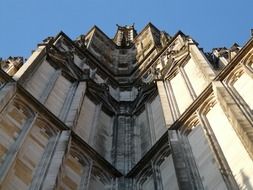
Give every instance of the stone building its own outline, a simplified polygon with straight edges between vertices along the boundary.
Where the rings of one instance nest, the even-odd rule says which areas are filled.
[[[180,31],[173,36],[159,30],[150,23],[139,33],[132,26],[118,26],[115,36],[111,39],[95,26],[86,35],[82,35],[74,41],[61,31],[57,36],[45,39],[26,61],[19,57],[11,57],[7,60],[1,60],[0,79],[0,190],[37,190],[41,189],[70,190],[190,190],[201,189],[216,190],[253,189],[253,41],[252,37],[242,48],[235,44],[230,48],[215,48],[211,53],[204,53],[193,39]]]

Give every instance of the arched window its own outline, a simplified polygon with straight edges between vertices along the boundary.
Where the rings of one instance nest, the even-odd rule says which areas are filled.
[[[216,157],[214,150],[213,151],[214,148],[211,141],[209,133],[201,120],[200,115],[195,112],[183,125],[183,133],[186,135],[191,148],[191,151],[195,160],[195,161],[203,186],[208,189],[212,189],[214,187],[217,189],[226,189],[226,185],[224,182],[222,174],[221,176],[221,172],[219,169],[219,164]]]
[[[156,179],[158,187],[158,189],[160,185],[162,186],[164,190],[167,189],[173,190],[177,190],[179,188],[174,165],[172,155],[170,151],[170,148],[167,143],[157,152],[157,153],[153,160],[154,166],[155,167],[154,172],[156,172]]]
[[[22,140],[35,116],[35,114],[33,110],[20,99],[15,97],[14,101],[10,102],[1,113],[0,116],[0,170],[1,172],[2,167],[1,165],[5,163],[3,162],[8,162],[9,156],[14,154],[17,151],[16,148],[21,145],[18,143],[22,142]]]
[[[239,104],[240,105],[250,114],[252,114],[253,112],[253,94],[251,91],[252,88],[253,90],[253,73],[249,67],[241,64],[239,64],[228,76],[224,81],[224,83],[228,88],[232,94],[236,99]]]
[[[146,166],[141,172],[140,172],[136,178],[136,189],[139,190],[151,190],[155,189],[154,179],[153,177],[153,173],[151,165]]]
[[[201,115],[204,120],[205,125],[209,126],[212,131],[215,138],[217,142],[216,146],[219,146],[226,160],[220,161],[228,164],[229,168],[225,164],[223,168],[222,167],[223,172],[227,173],[228,179],[232,187],[234,186],[232,177],[234,178],[237,184],[241,188],[245,188],[249,187],[248,185],[252,186],[253,182],[252,178],[253,174],[253,162],[233,127],[234,123],[231,122],[224,112],[224,111],[220,104],[212,97],[200,110]],[[233,177],[231,176],[230,169],[232,173]],[[247,176],[247,179],[244,177]]]
[[[101,169],[97,166],[95,164],[92,168],[91,175],[89,183],[89,188],[87,189],[92,190],[98,189],[101,190],[108,190],[112,189],[113,182],[113,178],[111,177]]]
[[[89,188],[87,187],[89,183],[89,176],[91,168],[91,161],[85,154],[82,149],[78,145],[73,142],[72,142],[67,154],[66,154],[62,165],[59,173],[57,182],[56,189],[85,189]]]

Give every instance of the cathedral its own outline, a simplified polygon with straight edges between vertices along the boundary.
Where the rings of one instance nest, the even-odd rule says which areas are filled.
[[[91,30],[73,40],[61,31],[57,36],[45,38],[26,60],[21,57],[11,57],[0,60],[0,190],[240,190],[253,190],[253,37],[242,47],[235,43],[232,47],[215,48],[208,52],[204,52],[193,38],[180,31],[172,35],[158,29],[150,22],[138,33],[133,25],[117,26],[114,37],[109,37],[95,25]]]

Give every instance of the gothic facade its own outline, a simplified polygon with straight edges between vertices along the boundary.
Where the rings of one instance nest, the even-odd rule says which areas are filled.
[[[150,22],[139,34],[133,26],[118,26],[114,39],[110,38],[95,26],[85,35],[79,36],[76,40],[72,40],[61,31],[57,36],[45,39],[26,61],[19,57],[11,57],[7,60],[1,60],[0,79],[0,190],[36,190],[40,189],[71,190],[189,190],[216,190],[253,189],[253,41],[252,37],[242,48],[235,44],[230,48],[215,48],[211,53],[205,53],[193,39],[180,31],[173,36],[159,30]]]

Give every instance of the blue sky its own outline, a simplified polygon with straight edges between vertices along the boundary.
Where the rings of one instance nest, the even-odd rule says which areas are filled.
[[[252,10],[253,4],[253,0],[244,0],[240,1],[230,0],[173,0],[109,0],[14,0],[0,0],[0,57],[5,58],[9,56],[21,56],[28,57],[31,53],[42,40],[48,36],[54,36],[61,30],[65,32],[70,38],[75,39],[78,35],[87,33],[92,26],[96,25],[111,37],[115,34],[116,24],[123,25],[135,23],[138,32],[150,21],[161,30],[165,30],[172,35],[181,30],[186,34],[191,36],[207,51],[215,47],[231,46],[235,41],[242,45],[250,38],[250,29],[253,28],[253,14]]]

